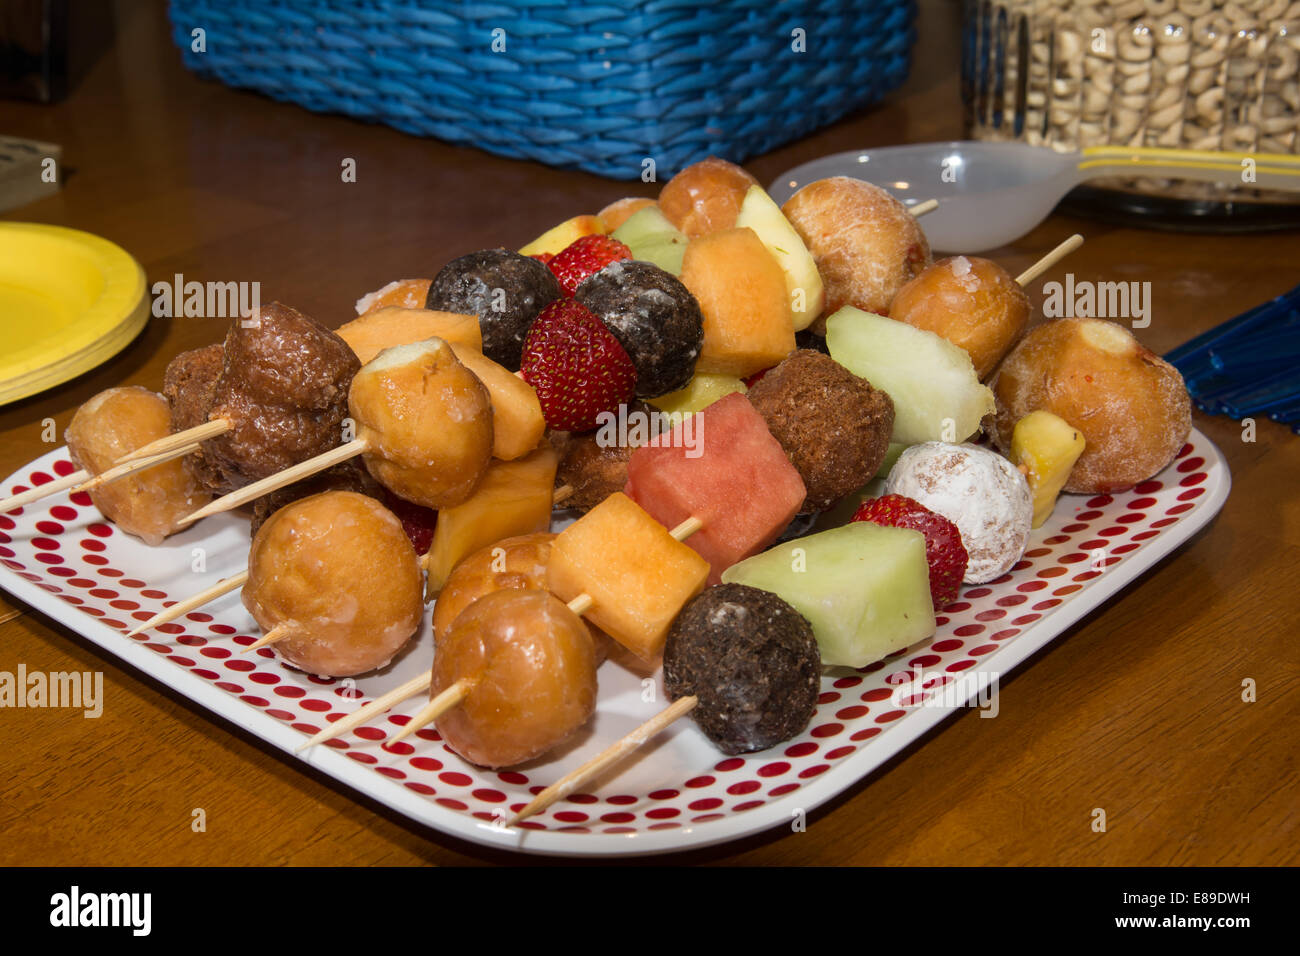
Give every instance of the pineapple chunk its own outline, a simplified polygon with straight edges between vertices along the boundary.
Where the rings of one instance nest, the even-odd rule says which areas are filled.
[[[1083,434],[1057,415],[1044,410],[1036,410],[1019,419],[1013,431],[1010,459],[1024,471],[1033,496],[1033,514],[1032,527],[1038,528],[1050,517],[1057,498],[1085,445]]]
[[[598,217],[590,215],[580,215],[567,220],[552,228],[519,250],[520,255],[530,256],[548,253],[553,255],[557,254],[581,236],[605,233],[605,229]]]

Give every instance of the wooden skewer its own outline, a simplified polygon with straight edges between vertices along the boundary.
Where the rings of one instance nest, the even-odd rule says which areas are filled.
[[[388,710],[393,706],[427,689],[432,681],[432,671],[429,670],[372,701],[352,714],[340,719],[318,733],[295,750],[296,754],[365,723],[375,714]]]
[[[169,622],[225,594],[244,586],[249,578],[246,569],[160,612],[127,634],[130,637]],[[554,492],[553,502],[559,504],[573,493],[573,486],[565,484]],[[429,557],[427,553],[419,557],[420,568],[427,570]],[[342,732],[349,728],[343,727],[338,732]],[[68,479],[77,477],[71,474]],[[418,691],[412,691],[408,696]]]
[[[690,516],[668,532],[677,541],[683,541],[704,527],[704,522],[696,516]]]
[[[1022,288],[1035,279],[1082,245],[1084,240],[1081,234],[1074,234],[1059,244],[1052,250],[1031,266],[1015,279]]]
[[[240,654],[247,653],[259,648],[289,637],[298,629],[284,624],[279,624],[266,633],[257,641],[241,649]]]
[[[128,638],[173,620],[225,594],[242,587],[248,580],[248,571],[244,570],[223,580],[204,590],[163,610],[128,633]]]
[[[918,218],[936,209],[939,205],[939,201],[933,198],[921,202],[909,208],[909,212],[913,215],[914,218]]]
[[[433,675],[429,671],[367,704],[354,713],[324,729],[300,748],[297,752],[326,741],[366,722],[370,719],[428,688]],[[583,594],[569,603],[568,607],[580,616],[594,604],[590,596]],[[572,486],[567,484],[557,489],[553,500],[557,503],[568,497],[573,491]],[[429,556],[426,552],[420,559],[421,566],[427,570]]]
[[[95,475],[85,469],[79,469],[70,474],[17,494],[0,501],[0,514],[69,489],[74,493],[80,491],[91,491],[103,484],[130,473],[190,453],[198,448],[198,444],[192,443],[173,453],[155,456],[147,460],[139,459],[139,449],[116,460],[110,469]]]
[[[359,438],[330,450],[261,480],[250,484],[213,501],[185,518],[178,524],[184,526],[205,517],[227,511],[253,500],[263,495],[364,453],[369,447],[365,439]]]
[[[0,513],[4,513],[43,498],[73,487],[91,477],[91,473],[84,469],[80,469],[70,474],[14,495],[0,502]]]
[[[698,697],[691,695],[680,698],[659,714],[642,724],[605,750],[539,793],[532,801],[509,820],[506,826],[512,826],[530,816],[542,811],[570,794],[605,770],[642,746],[662,730],[693,709],[700,702]]]
[[[589,594],[583,593],[574,598],[572,601],[568,602],[567,607],[576,615],[580,617],[584,616],[595,604],[594,600]]]
[[[366,722],[373,716],[427,689],[432,681],[432,672],[428,671],[376,699],[353,714],[336,722],[299,747],[296,753],[330,739]],[[165,622],[247,583],[248,574],[246,570],[161,613],[143,624],[128,636]],[[462,693],[435,712],[432,701],[413,718],[411,728],[394,738],[392,743],[420,728],[463,699],[471,685],[461,681],[465,686]],[[257,641],[242,649],[239,653],[246,653],[289,636],[290,629],[279,624]],[[555,497],[560,500],[572,493],[572,486],[566,485],[556,490]],[[424,554],[419,560],[422,568],[427,568],[429,554]],[[581,595],[587,600],[589,608],[591,600],[587,595]],[[448,697],[446,692],[439,697]]]
[[[394,743],[432,722],[461,700],[463,696],[445,707],[435,709],[433,705],[440,698],[436,698],[414,715],[399,734],[389,742]],[[680,542],[703,528],[703,520],[691,515],[668,533]],[[580,617],[586,614],[595,604],[594,600],[588,593],[582,593],[566,604],[574,614]]]
[[[428,688],[432,679],[431,669],[420,677],[415,678],[364,706],[354,713],[324,729],[301,747],[299,751],[323,742],[365,723],[370,719]],[[441,710],[431,716],[426,716],[427,707],[415,715],[408,724],[409,730],[394,738],[391,742],[395,742],[410,733],[421,728],[442,714]],[[580,617],[595,604],[588,594],[582,594],[569,603],[567,607]]]
[[[467,679],[462,679],[455,682],[429,701],[388,743],[396,743],[435,720],[444,713],[463,701],[473,689],[473,683]]]
[[[189,429],[174,433],[144,445],[118,460],[120,464],[168,451],[186,445],[218,437],[231,429],[233,425],[228,419],[218,418]]]
[[[191,442],[160,453],[116,464],[111,468],[91,477],[72,489],[74,493],[78,491],[90,492],[105,484],[119,479],[137,471],[141,471],[192,453],[200,449],[198,443]]]
[[[679,699],[662,712],[638,727],[610,747],[543,791],[506,824],[511,826],[528,817],[543,810],[572,792],[643,745],[662,730],[694,708],[699,702],[699,698],[691,695]],[[703,528],[703,520],[691,515],[669,532],[676,540],[683,540]],[[590,597],[583,593],[570,606],[585,598],[590,602]]]

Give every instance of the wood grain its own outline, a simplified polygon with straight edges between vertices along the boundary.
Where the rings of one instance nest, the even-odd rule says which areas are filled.
[[[1297,753],[1300,689],[1294,604],[1300,585],[1300,442],[1287,430],[1262,420],[1252,444],[1233,421],[1197,415],[1196,424],[1224,450],[1233,471],[1234,491],[1219,518],[1192,542],[1004,681],[996,720],[962,712],[835,802],[810,814],[806,833],[781,831],[677,857],[672,862],[742,864],[1295,864],[1300,861]],[[118,44],[65,103],[50,108],[6,102],[4,132],[63,144],[70,172],[60,194],[14,211],[7,218],[69,225],[106,235],[139,257],[150,279],[261,280],[264,300],[280,298],[334,326],[348,319],[356,298],[396,278],[429,276],[453,256],[484,246],[518,246],[564,218],[656,189],[515,162],[281,104],[197,79],[182,70],[159,4],[119,4]],[[0,784],[0,864],[483,864],[529,860],[472,846],[403,821],[193,706],[4,594],[0,596],[0,669],[104,671],[106,707],[97,721],[54,711],[6,710],[0,714],[6,773]],[[1296,234],[1237,236],[1171,235],[1057,216],[1013,245],[991,254],[1015,274],[1076,230],[1088,241],[1067,263],[1077,279],[1151,281],[1155,315],[1140,338],[1158,353],[1296,284]],[[847,148],[960,137],[956,3],[923,2],[922,49],[912,79],[889,102],[746,164],[763,183],[798,163]],[[42,418],[66,426],[77,406],[100,389],[128,383],[158,388],[165,363],[177,352],[219,340],[223,320],[154,319],[124,354],[58,389],[0,409],[0,472],[6,474],[50,449],[40,438]],[[357,160],[358,182],[339,181],[344,157]],[[1241,701],[1244,678],[1258,682],[1258,701]],[[1107,812],[1107,832],[1090,829],[1095,807]],[[191,827],[196,808],[206,814],[206,832]]]

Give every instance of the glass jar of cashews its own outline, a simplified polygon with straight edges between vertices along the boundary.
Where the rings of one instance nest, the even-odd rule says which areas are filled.
[[[1222,151],[1240,155],[1264,153],[1297,154],[1300,142],[1300,0],[965,0],[962,91],[969,134],[978,139],[1015,140],[1065,151],[1104,145]],[[1182,200],[1296,203],[1300,195],[1209,183],[1147,178],[1096,179],[1091,185]]]

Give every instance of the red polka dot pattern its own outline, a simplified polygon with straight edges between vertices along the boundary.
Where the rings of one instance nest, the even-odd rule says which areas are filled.
[[[597,793],[576,793],[523,824],[528,829],[568,833],[625,834],[703,825],[791,798],[785,806],[798,806],[834,767],[853,768],[853,780],[876,765],[863,751],[904,737],[908,717],[934,711],[955,690],[964,704],[981,673],[998,673],[1000,652],[1015,645],[1028,629],[1046,624],[1091,584],[1159,540],[1165,530],[1185,522],[1223,481],[1222,464],[1198,434],[1164,473],[1128,492],[1084,498],[1065,495],[1015,568],[996,583],[968,587],[943,611],[931,639],[858,670],[824,677],[816,713],[803,734],[763,753],[726,757],[695,733],[689,744],[708,756],[675,778],[640,791],[612,779]],[[120,634],[193,592],[176,574],[150,581],[151,566],[133,557],[145,547],[103,520],[86,495],[60,495],[0,518],[0,566]],[[365,701],[350,683],[308,677],[283,665],[269,647],[259,654],[240,654],[258,630],[236,599],[136,637],[164,666],[180,668],[240,702],[307,735],[351,713]],[[475,821],[497,822],[572,767],[569,763],[530,763],[524,770],[480,770],[456,757],[430,727],[398,745],[387,744],[406,713],[393,713],[331,741],[329,747],[396,788]],[[74,469],[59,451],[0,486],[0,497]]]

